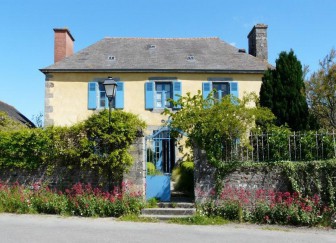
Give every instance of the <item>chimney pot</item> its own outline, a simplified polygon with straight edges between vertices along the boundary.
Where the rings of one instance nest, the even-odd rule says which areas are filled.
[[[74,48],[73,50],[74,44],[74,39],[70,32],[67,28],[54,28],[54,63],[58,62],[66,57],[71,56],[74,52]]]

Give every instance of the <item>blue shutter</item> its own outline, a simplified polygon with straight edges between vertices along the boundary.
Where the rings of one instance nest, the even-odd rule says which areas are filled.
[[[97,82],[89,82],[88,85],[88,109],[93,110],[95,110],[97,107],[97,92],[99,91],[98,84]]]
[[[230,93],[232,96],[237,98],[238,100],[239,96],[238,87],[238,82],[230,82]]]
[[[173,83],[173,99],[174,101],[178,101],[180,97],[182,94],[182,83],[178,81],[174,82]],[[176,107],[172,107],[176,109],[181,109],[181,106],[179,105]]]
[[[202,85],[202,89],[203,99],[206,99],[212,90],[212,82],[203,82]]]
[[[106,95],[106,92],[105,95],[105,109],[108,109],[109,107],[109,101]],[[113,106],[113,102],[112,100],[112,104]]]
[[[145,85],[145,109],[153,109],[154,107],[154,101],[155,83],[153,82],[146,82]]]
[[[115,101],[115,108],[118,109],[123,109],[124,107],[124,83],[122,82],[117,82],[117,87]]]

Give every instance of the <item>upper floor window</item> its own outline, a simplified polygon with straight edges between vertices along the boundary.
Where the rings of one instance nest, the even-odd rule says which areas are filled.
[[[215,79],[215,80],[202,83],[202,90],[203,98],[205,99],[210,93],[210,92],[214,91],[214,97],[215,101],[218,101],[222,99],[225,95],[229,95],[230,94],[238,98],[239,97],[238,86],[238,82],[230,81],[225,79],[219,80],[221,79]]]
[[[104,87],[103,82],[97,82],[99,81],[95,82],[89,82],[88,87],[88,109],[95,110],[95,109],[99,109],[108,108],[108,100],[106,96]],[[116,108],[117,109],[123,109],[124,107],[124,83],[122,82],[117,82],[117,86],[116,95],[114,99],[113,101],[112,99],[112,107]]]
[[[230,94],[230,86],[228,82],[213,82],[212,85],[212,87],[214,91],[214,99],[218,101],[219,101],[226,95]]]
[[[171,98],[172,98],[172,83],[164,82],[159,82],[155,83],[155,95],[154,93],[155,104],[156,108],[169,108],[172,106],[171,102],[167,101]]]
[[[181,90],[182,86],[181,82],[172,80],[151,80],[150,82],[146,82],[145,85],[145,109],[150,109],[148,110],[156,109],[171,108],[175,108],[179,109],[181,107],[173,107],[172,103],[168,99],[172,99],[176,101],[178,100],[180,95],[181,95]]]

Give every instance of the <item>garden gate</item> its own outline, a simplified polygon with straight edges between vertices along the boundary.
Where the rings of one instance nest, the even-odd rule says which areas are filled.
[[[175,154],[175,139],[170,136],[170,127],[163,127],[158,130],[154,130],[152,135],[145,137],[145,152],[146,159],[145,159],[147,167],[146,170],[147,171],[146,178],[146,199],[155,198],[161,201],[170,201],[171,191],[170,185],[171,179],[171,173],[174,166],[176,157]]]

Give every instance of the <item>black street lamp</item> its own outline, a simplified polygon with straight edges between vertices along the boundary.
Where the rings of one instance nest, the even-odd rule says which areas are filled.
[[[105,93],[108,99],[109,111],[109,124],[110,126],[111,118],[111,110],[112,100],[115,98],[116,92],[117,83],[115,81],[112,77],[108,77],[104,82],[103,84],[105,89]]]

